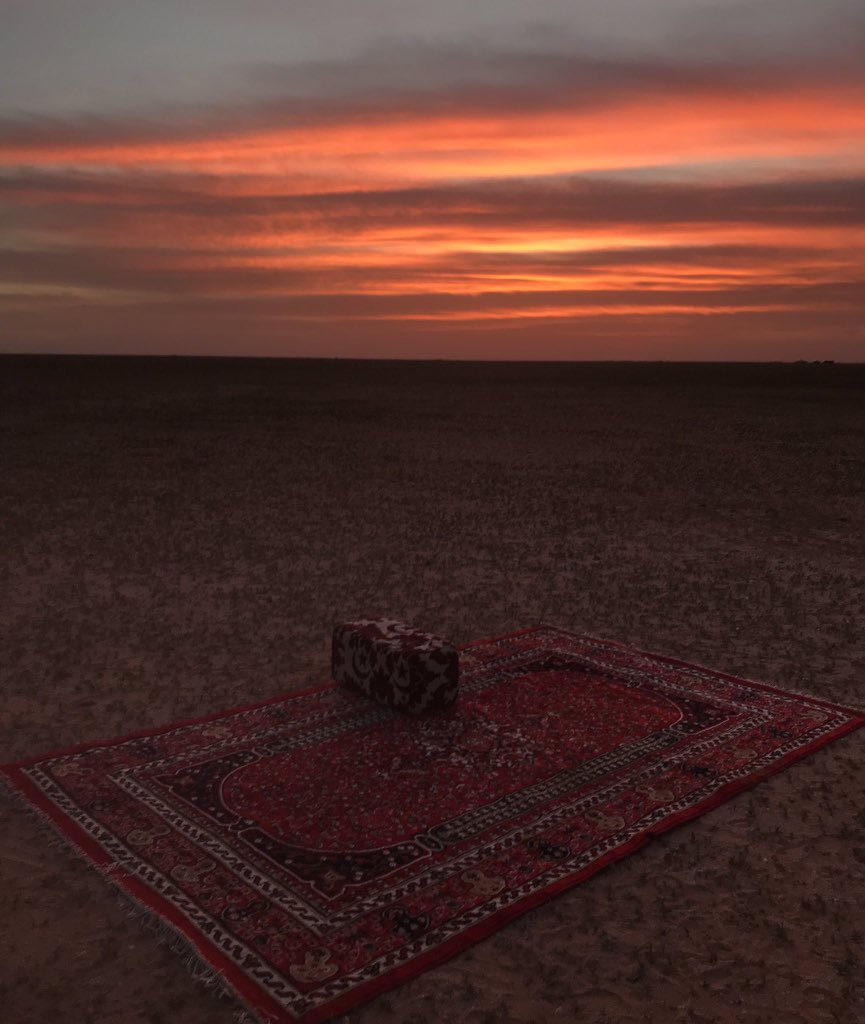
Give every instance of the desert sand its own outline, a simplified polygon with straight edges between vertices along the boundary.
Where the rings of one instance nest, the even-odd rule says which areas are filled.
[[[2,529],[0,760],[7,761],[267,698],[328,679],[331,627],[358,614],[391,614],[460,642],[546,621],[857,706],[865,701],[865,366],[561,365],[53,359],[0,359]],[[542,906],[450,961],[339,1019],[350,1024],[524,1024],[570,1020],[584,1024],[861,1024],[865,1019],[865,729],[842,739]],[[184,964],[125,912],[96,871],[55,845],[18,805],[0,799],[0,1018],[7,1024],[231,1024],[236,1008],[193,981]]]

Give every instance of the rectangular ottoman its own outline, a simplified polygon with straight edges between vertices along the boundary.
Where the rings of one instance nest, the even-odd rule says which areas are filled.
[[[336,627],[333,634],[332,655],[332,676],[337,683],[363,692],[379,702],[413,715],[447,707],[455,701],[458,693],[458,652],[452,644],[441,638],[420,631],[394,619],[378,618],[357,620]]]

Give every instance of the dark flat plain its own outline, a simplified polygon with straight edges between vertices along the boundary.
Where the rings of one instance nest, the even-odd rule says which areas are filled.
[[[232,707],[326,680],[332,624],[359,614],[393,614],[460,642],[547,621],[861,707],[865,704],[865,366],[816,365],[369,363],[364,362],[0,357],[0,499],[2,678],[0,760],[6,761]],[[340,1019],[356,1023],[579,1021],[583,1024],[713,1024],[717,1022],[856,1024],[865,1019],[865,809],[865,730],[843,739],[529,914],[463,955]],[[4,1023],[230,1024],[234,1009],[191,981],[182,963],[125,914],[94,870],[51,844],[19,807],[0,800],[0,1001]]]

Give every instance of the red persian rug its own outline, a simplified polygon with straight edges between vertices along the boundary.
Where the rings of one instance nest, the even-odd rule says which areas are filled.
[[[116,886],[178,935],[263,1022],[312,1024],[356,1005],[463,950],[519,914],[637,849],[650,838],[705,811],[865,722],[857,711],[605,641],[543,626],[462,647],[460,697],[454,706],[418,719],[404,716],[330,683],[268,702],[112,741],[89,744],[1,769],[8,782]]]

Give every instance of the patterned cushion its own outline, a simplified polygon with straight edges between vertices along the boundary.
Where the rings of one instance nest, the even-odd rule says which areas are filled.
[[[401,622],[391,619],[357,619],[334,629],[332,652],[332,676],[337,683],[362,691],[377,701],[414,715],[430,710],[445,708],[455,701],[458,691],[458,653],[454,646],[441,638],[417,630]]]

